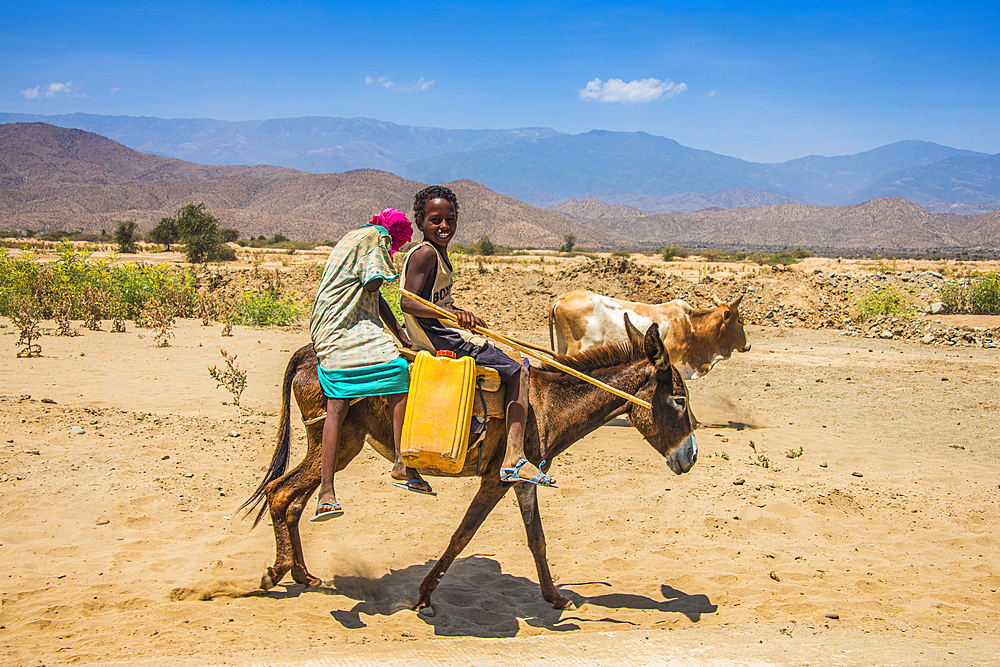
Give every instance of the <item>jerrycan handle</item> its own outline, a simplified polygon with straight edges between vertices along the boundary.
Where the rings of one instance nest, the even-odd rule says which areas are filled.
[[[456,358],[455,352],[451,350],[438,350],[436,353],[436,357],[446,357],[454,359]]]

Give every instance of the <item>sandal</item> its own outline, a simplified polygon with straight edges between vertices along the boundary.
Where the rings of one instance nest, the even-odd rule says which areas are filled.
[[[437,495],[426,481],[417,479],[412,479],[404,483],[402,482],[393,482],[393,486],[420,494],[435,496]],[[420,488],[420,485],[425,485],[427,488]]]
[[[314,517],[310,518],[310,522],[319,522],[326,521],[333,518],[344,515],[344,511],[338,502],[329,503],[328,501],[318,504],[316,513]]]
[[[502,482],[509,483],[524,482],[552,488],[557,488],[552,477],[543,473],[538,474],[531,478],[524,478],[519,476],[519,470],[524,464],[528,463],[527,459],[522,458],[516,463],[514,467],[501,467],[500,477]],[[542,461],[538,468],[543,467],[546,462]]]

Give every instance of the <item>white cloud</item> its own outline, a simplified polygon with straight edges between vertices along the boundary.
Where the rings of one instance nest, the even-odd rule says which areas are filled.
[[[387,76],[377,77],[379,78],[374,78],[370,76],[365,76],[365,85],[378,84],[388,89],[392,88],[394,84]]]
[[[65,83],[53,82],[44,87],[40,84],[30,88],[19,91],[19,94],[28,99],[51,98],[61,95],[72,97],[79,97],[71,81]]]
[[[580,100],[594,100],[604,102],[617,102],[627,104],[646,103],[655,101],[662,98],[675,96],[687,90],[688,86],[684,83],[677,83],[650,78],[632,81],[627,83],[620,79],[611,79],[604,83],[600,78],[595,78],[583,89],[579,89]]]
[[[714,98],[719,96],[719,93],[715,90],[713,90],[703,95],[705,96],[703,97],[710,98]]]
[[[120,88],[112,86],[110,89],[110,94],[112,94],[113,95],[121,90]]]
[[[397,89],[403,91],[422,91],[427,89],[434,85],[435,80],[426,81],[422,76],[418,81],[408,84],[404,84],[397,86]]]
[[[435,80],[426,81],[423,77],[414,82],[406,84],[397,84],[386,76],[375,78],[366,75],[365,80],[366,85],[378,84],[388,89],[392,89],[409,92],[414,91],[421,91],[426,90],[435,84]]]

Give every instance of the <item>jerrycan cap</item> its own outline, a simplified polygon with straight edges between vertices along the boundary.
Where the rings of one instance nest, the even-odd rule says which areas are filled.
[[[437,357],[446,357],[454,359],[456,358],[455,352],[451,350],[439,350],[435,353]]]

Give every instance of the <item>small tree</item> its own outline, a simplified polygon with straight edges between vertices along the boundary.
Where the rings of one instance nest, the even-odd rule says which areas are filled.
[[[171,217],[165,217],[147,234],[147,238],[150,242],[161,244],[165,246],[166,251],[170,251],[172,245],[179,241],[179,235],[176,218]]]
[[[235,259],[235,254],[230,247],[224,245],[219,231],[217,218],[206,212],[204,203],[198,204],[191,203],[178,212],[176,218],[177,230],[186,247],[185,249],[187,261],[191,263],[205,262],[215,260],[230,260]]]
[[[497,254],[497,247],[491,240],[489,236],[482,236],[474,245],[474,249],[477,255],[490,256]]]
[[[120,253],[137,253],[137,246],[135,238],[135,233],[137,229],[137,225],[134,221],[128,220],[118,222],[114,235],[115,241],[118,245]]]
[[[229,228],[224,228],[219,230],[221,240],[225,243],[236,242],[239,238],[239,231],[235,229]]]
[[[576,237],[571,234],[564,236],[564,242],[560,249],[561,252],[572,252],[575,244]]]

